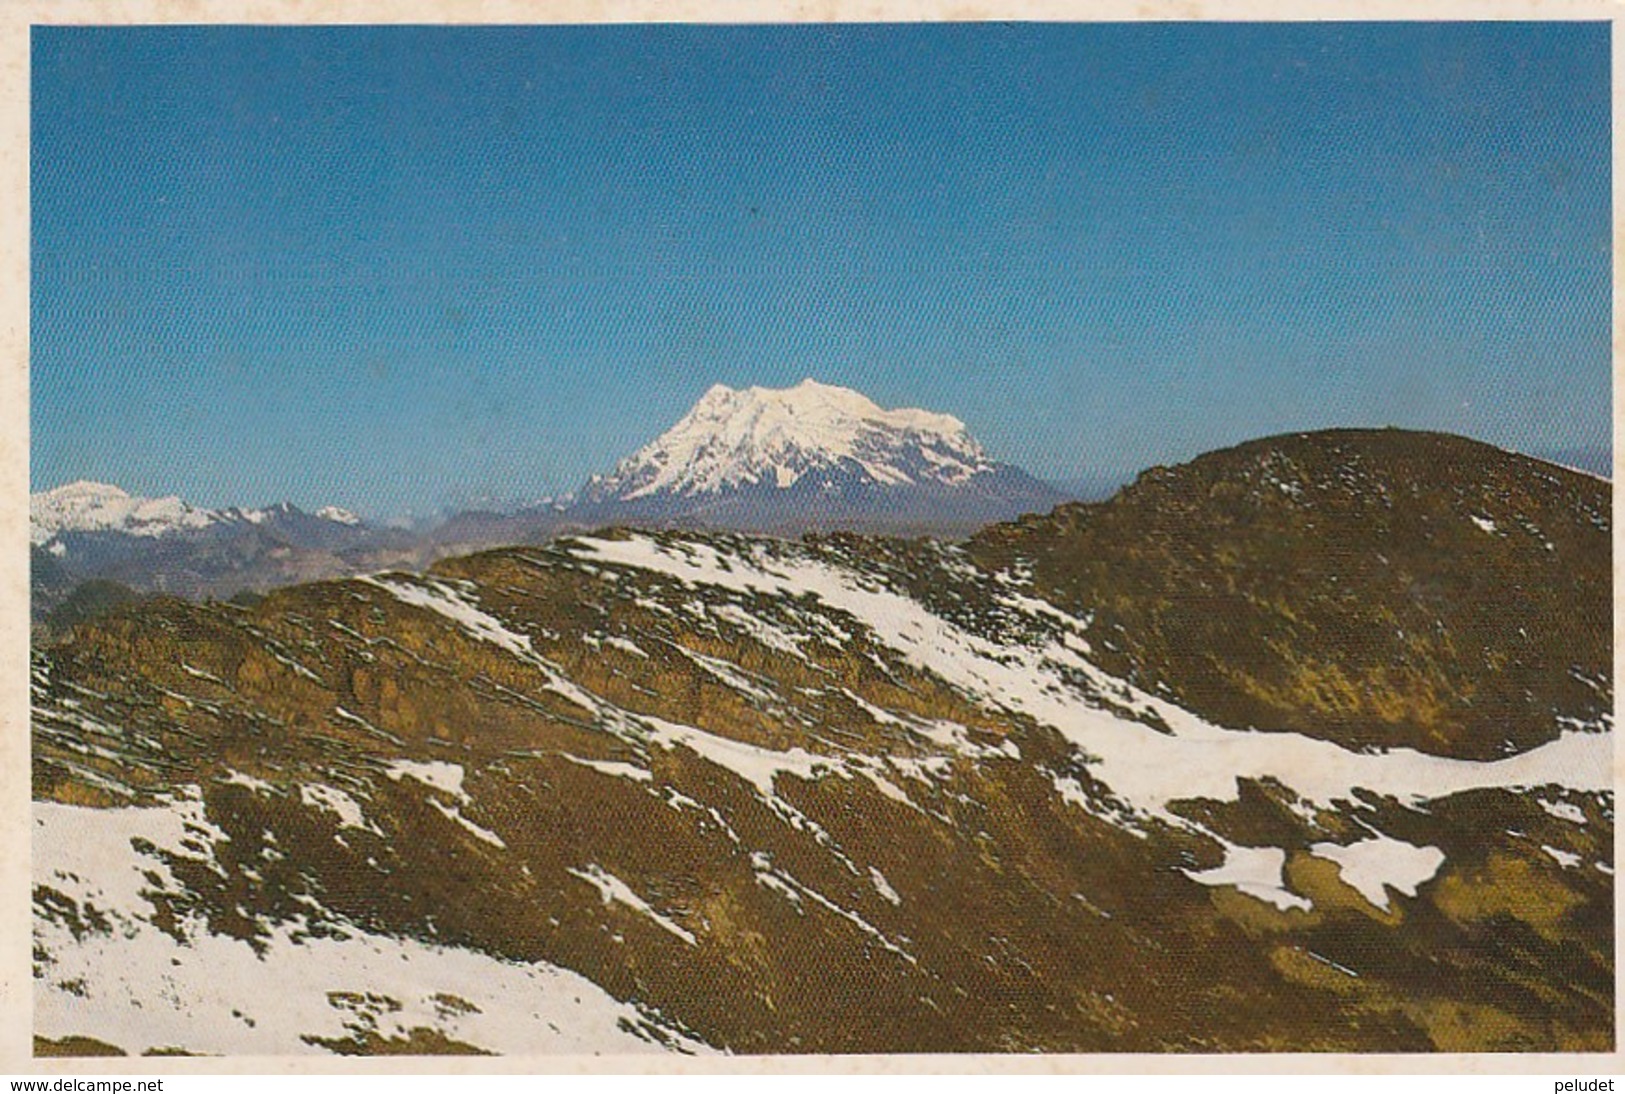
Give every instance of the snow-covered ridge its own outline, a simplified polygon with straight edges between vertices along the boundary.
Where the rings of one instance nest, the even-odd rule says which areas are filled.
[[[216,519],[212,512],[195,508],[177,497],[151,498],[134,497],[116,486],[80,480],[57,489],[30,495],[30,539],[35,545],[45,543],[60,531],[92,531],[113,530],[141,536],[158,536],[182,529],[205,527]]]
[[[1403,748],[1368,753],[1350,750],[1336,743],[1288,732],[1261,733],[1213,725],[1176,705],[1114,679],[1109,685],[1160,716],[1165,732],[1095,706],[1067,685],[1066,672],[1106,681],[1102,672],[1066,643],[1053,639],[1039,646],[998,646],[935,615],[915,599],[796,552],[772,559],[758,552],[722,555],[706,543],[665,544],[648,536],[621,539],[579,538],[568,547],[574,555],[599,564],[638,567],[689,582],[764,595],[811,596],[868,626],[869,637],[978,702],[1026,715],[1051,726],[1091,758],[1090,769],[1133,813],[1179,826],[1184,823],[1168,804],[1184,798],[1237,801],[1240,779],[1274,780],[1306,802],[1325,807],[1354,799],[1357,788],[1416,804],[1475,789],[1561,786],[1589,793],[1612,788],[1612,736],[1608,733],[1567,732],[1545,745],[1496,761],[1473,761],[1430,755]]]
[[[117,486],[86,480],[30,495],[30,541],[36,545],[46,544],[60,532],[85,532],[108,531],[143,537],[155,537],[217,524],[242,523],[260,524],[268,519],[297,512],[288,502],[264,509],[209,509],[194,506],[177,496],[149,498],[132,495]],[[330,505],[316,512],[318,518],[350,526],[361,524],[359,518],[347,511]]]
[[[994,467],[957,417],[918,409],[883,409],[857,391],[807,380],[790,389],[747,388],[741,391],[715,384],[678,423],[647,446],[621,462],[610,476],[594,477],[586,493],[592,498],[630,500],[661,494],[690,496],[749,486],[787,489],[811,471],[847,466],[874,484],[892,486],[916,484],[954,485]]]

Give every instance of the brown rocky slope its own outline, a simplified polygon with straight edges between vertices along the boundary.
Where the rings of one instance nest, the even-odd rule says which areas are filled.
[[[1192,629],[1174,595],[1152,607],[1110,596],[1094,552],[1109,552],[1108,529],[1140,531],[1121,586],[1223,589],[1221,602],[1259,605],[1257,618],[1301,627],[1295,663],[1335,664],[1352,681],[1370,681],[1374,658],[1392,657],[1387,610],[1359,607],[1343,630],[1329,630],[1321,585],[1277,574],[1280,528],[1310,542],[1325,522],[1359,523],[1364,535],[1424,528],[1457,564],[1495,565],[1502,582],[1544,575],[1520,625],[1576,597],[1568,626],[1588,632],[1599,617],[1579,562],[1606,541],[1607,494],[1587,521],[1588,488],[1535,464],[1462,501],[1451,479],[1416,492],[1382,451],[1339,434],[1313,442],[1385,468],[1369,488],[1400,512],[1376,533],[1371,513],[1344,503],[1292,518],[1275,513],[1273,499],[1227,498],[1228,474],[1210,476],[1222,520],[1184,488],[1156,494],[1191,468],[1148,475],[1119,501],[990,530],[967,546],[838,536],[800,543],[700,533],[610,533],[441,561],[429,572],[279,589],[251,607],[158,598],[79,625],[68,643],[35,651],[35,1034],[41,1051],[625,1051],[641,1048],[741,1052],[1607,1050],[1614,1043],[1611,721],[1561,663],[1590,651],[1594,633],[1564,637],[1561,653],[1529,653],[1541,701],[1503,706],[1514,756],[1468,743],[1471,721],[1225,718],[1239,684],[1283,669],[1227,650],[1225,631]],[[1452,647],[1427,646],[1444,711],[1496,685],[1463,620],[1500,627],[1510,609],[1460,607],[1490,588],[1469,575],[1450,587]],[[1389,543],[1387,564],[1352,545],[1336,584],[1406,566],[1419,579],[1425,550]],[[1321,472],[1300,447],[1260,467],[1311,496]],[[1533,570],[1516,536],[1545,537],[1566,565]],[[1185,543],[1147,515],[1160,506],[1205,529]],[[1459,505],[1509,533],[1442,527]],[[1509,494],[1539,473],[1556,480],[1553,497]],[[1510,557],[1487,562],[1476,536]]]

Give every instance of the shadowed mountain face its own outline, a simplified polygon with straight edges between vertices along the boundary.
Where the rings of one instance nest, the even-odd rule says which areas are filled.
[[[1613,1046],[1613,801],[1609,663],[1574,662],[1591,687],[1570,690],[1569,658],[1606,645],[1608,495],[1582,478],[1449,438],[1332,433],[1264,442],[1148,475],[1115,501],[990,529],[966,546],[841,534],[794,542],[715,533],[602,533],[441,561],[428,572],[282,588],[249,608],[160,599],[116,609],[34,656],[35,1028],[40,1051],[318,1052],[1603,1050]],[[1335,667],[1363,695],[1398,650],[1413,581],[1454,574],[1456,603],[1427,652],[1446,714],[1495,684],[1476,644],[1492,622],[1541,634],[1535,615],[1569,605],[1570,647],[1526,659],[1540,702],[1509,703],[1489,747],[1467,721],[1315,716],[1316,704],[1278,688],[1275,719],[1230,717],[1231,696],[1307,663]],[[1205,584],[1244,637],[1282,618],[1302,628],[1232,647],[1162,604]],[[1487,587],[1455,571],[1470,563],[1524,587],[1481,617],[1461,604]],[[1291,576],[1280,559],[1326,540],[1347,545]],[[1358,588],[1334,630],[1324,586]],[[1557,554],[1564,566],[1542,570],[1519,536]],[[1193,635],[1219,684],[1203,685]]]

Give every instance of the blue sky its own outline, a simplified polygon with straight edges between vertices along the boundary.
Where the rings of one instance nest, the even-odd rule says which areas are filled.
[[[1607,445],[1610,437],[1609,37],[1607,25],[1495,23],[474,28],[34,28],[32,47],[32,477],[35,490],[86,477],[208,504],[345,504],[373,517],[571,490],[672,424],[710,384],[785,386],[809,376],[859,389],[885,406],[918,405],[959,415],[995,455],[1053,480],[1117,474],[1274,432],[1349,424],[1444,429],[1530,452]]]

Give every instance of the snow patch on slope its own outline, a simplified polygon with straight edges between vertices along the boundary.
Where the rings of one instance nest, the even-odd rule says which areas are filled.
[[[381,831],[367,819],[361,806],[348,794],[336,788],[321,784],[307,784],[300,787],[300,796],[302,804],[328,812],[337,817],[341,828],[350,828],[369,831],[382,836]],[[232,773],[240,778],[240,773]]]
[[[1277,847],[1255,848],[1225,844],[1226,858],[1220,866],[1204,871],[1181,871],[1192,880],[1209,887],[1232,886],[1244,893],[1267,902],[1284,911],[1289,909],[1310,910],[1313,902],[1285,888],[1283,877],[1285,852]]]
[[[932,672],[972,699],[1031,717],[1053,727],[1090,758],[1094,774],[1138,814],[1186,826],[1167,806],[1181,799],[1237,800],[1240,779],[1274,779],[1308,802],[1325,805],[1352,800],[1356,787],[1416,804],[1477,788],[1560,786],[1587,792],[1612,789],[1612,739],[1610,734],[1570,733],[1526,753],[1491,761],[1460,760],[1403,749],[1356,753],[1335,743],[1286,732],[1263,733],[1228,729],[1207,723],[1182,708],[1105,675],[1065,641],[1050,638],[1027,645],[995,644],[964,630],[875,581],[802,556],[768,557],[761,546],[724,558],[707,543],[685,543],[669,547],[645,535],[625,539],[578,539],[568,549],[595,562],[649,569],[697,585],[712,585],[747,593],[800,597],[810,595],[866,625],[872,637],[918,667]],[[1170,733],[1095,706],[1067,677],[1089,679],[1158,716]]]
[[[566,871],[571,875],[586,882],[598,890],[604,904],[619,903],[645,916],[667,931],[673,934],[691,946],[698,945],[697,940],[693,934],[668,917],[657,911],[623,881],[596,864],[589,864],[583,871],[572,868]]]
[[[1434,847],[1419,847],[1382,835],[1345,846],[1328,843],[1315,844],[1309,849],[1312,854],[1338,864],[1342,880],[1358,891],[1374,906],[1386,910],[1390,908],[1389,887],[1408,896],[1415,896],[1420,885],[1434,877],[1445,861],[1445,853]]]
[[[460,765],[444,761],[415,761],[398,759],[390,762],[386,769],[388,777],[396,781],[406,778],[410,778],[432,788],[440,790],[452,796],[461,804],[468,804],[470,799],[463,789],[464,770]]]
[[[709,1050],[663,1025],[656,1014],[620,1001],[578,973],[546,963],[509,963],[475,952],[373,934],[346,923],[338,933],[310,935],[307,922],[266,923],[261,952],[228,935],[213,933],[201,916],[157,927],[153,897],[178,888],[164,860],[132,844],[212,864],[212,845],[227,838],[204,818],[202,802],[186,799],[162,808],[93,809],[40,801],[33,804],[34,882],[73,902],[82,914],[93,908],[107,927],[88,929],[36,911],[33,940],[40,953],[34,986],[34,1033],[45,1038],[88,1036],[136,1054],[157,1047],[225,1055],[326,1054],[319,1040],[346,1040],[362,1032],[393,1040],[423,1029],[493,1053],[610,1054]]]

